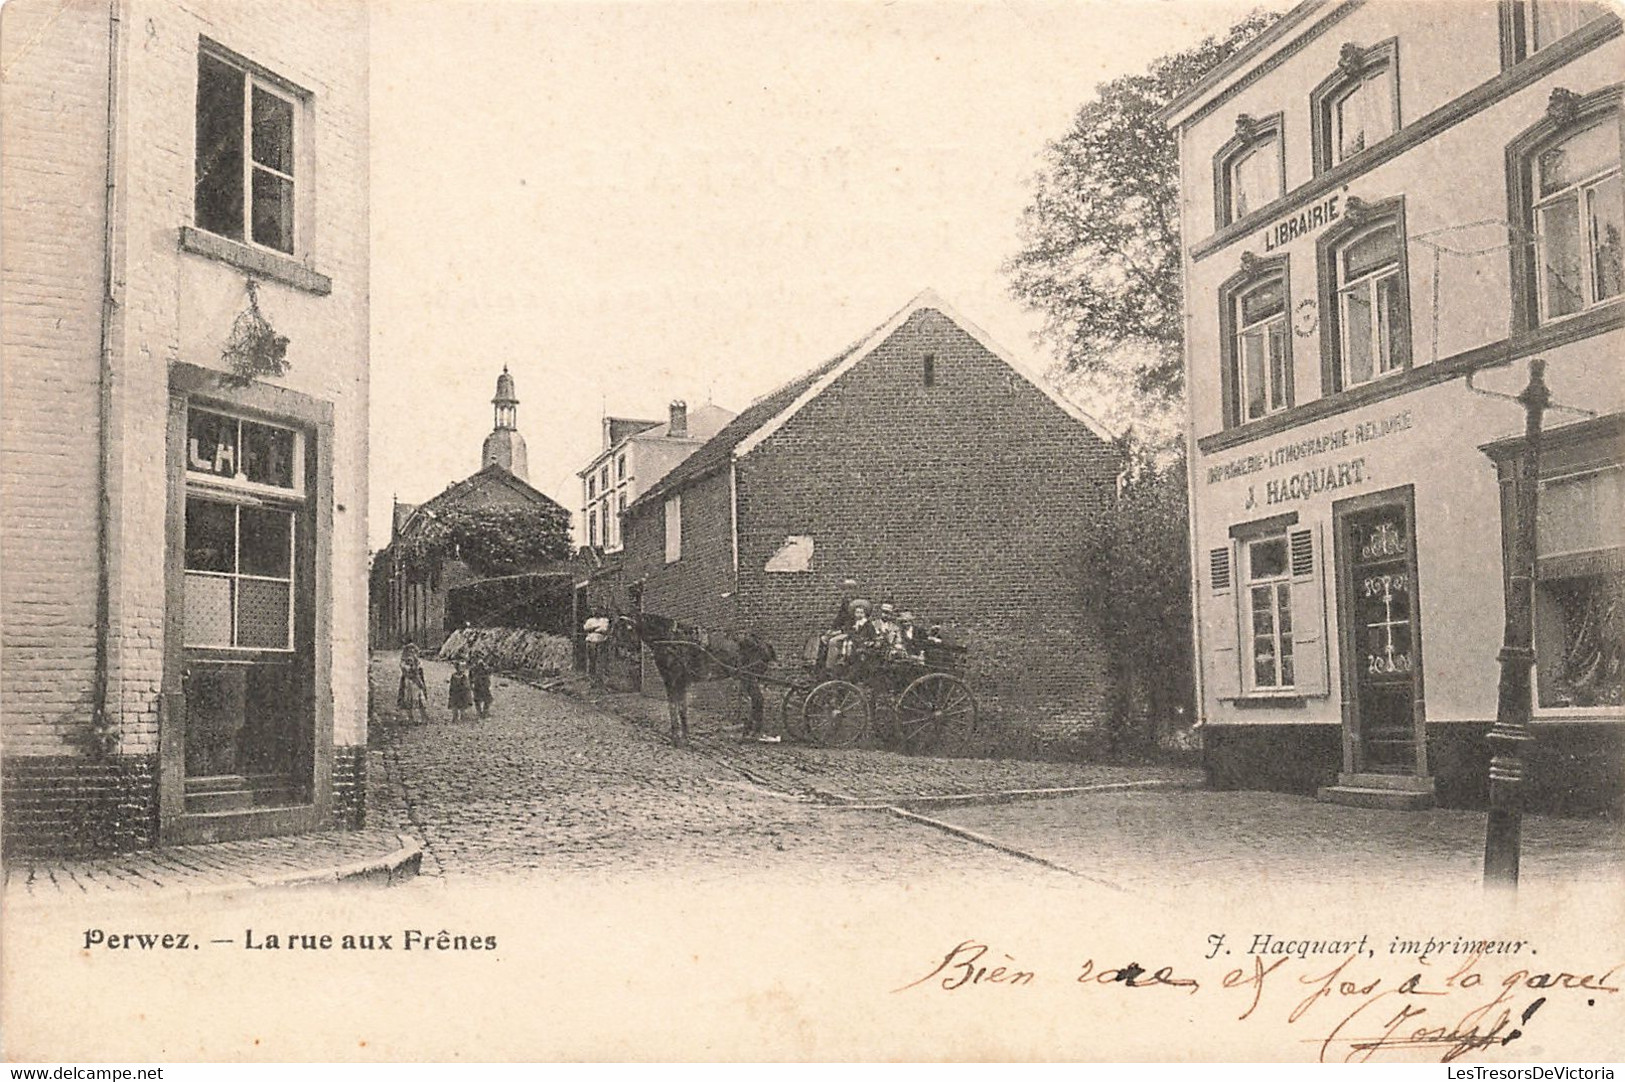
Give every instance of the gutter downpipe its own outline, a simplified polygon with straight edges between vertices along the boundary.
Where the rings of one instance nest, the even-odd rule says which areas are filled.
[[[1188,525],[1187,541],[1188,547],[1191,627],[1194,728],[1203,729],[1209,720],[1206,715],[1200,610],[1201,601],[1200,552],[1197,542],[1198,533],[1196,487],[1196,458],[1198,450],[1195,433],[1195,418],[1190,385],[1193,314],[1189,300],[1192,264],[1183,233],[1184,210],[1187,199],[1182,181],[1179,186],[1181,231],[1180,248],[1182,283],[1182,356],[1186,379],[1185,427]],[[1184,162],[1184,127],[1175,128],[1178,160],[1182,171]],[[1207,763],[1204,739],[1203,766]]]
[[[109,757],[116,748],[119,736],[109,723],[111,649],[112,511],[111,487],[114,356],[119,342],[116,320],[120,307],[115,271],[116,214],[118,202],[118,156],[122,147],[119,140],[121,19],[122,0],[109,0],[106,160],[104,199],[103,282],[99,367],[97,504],[97,540],[98,548],[95,656],[92,727],[93,749],[99,758]]]

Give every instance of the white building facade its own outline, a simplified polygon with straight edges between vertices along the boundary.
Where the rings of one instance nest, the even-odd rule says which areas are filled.
[[[1625,766],[1625,582],[1625,368],[1625,208],[1620,185],[1622,26],[1614,8],[1563,0],[1417,5],[1366,0],[1307,0],[1163,113],[1179,137],[1187,340],[1191,522],[1200,708],[1209,773],[1216,784],[1319,792],[1324,799],[1387,806],[1482,804],[1487,793],[1487,731],[1494,718],[1516,464],[1525,452],[1523,407],[1473,388],[1516,395],[1538,357],[1557,408],[1546,413],[1535,607],[1536,686],[1527,789],[1537,806],[1578,810],[1618,805]]]
[[[117,0],[88,4],[36,0],[6,7],[4,43],[4,370],[3,671],[5,842],[8,853],[80,852],[355,826],[363,819],[366,735],[366,549],[368,377],[368,19],[366,5],[216,0]]]

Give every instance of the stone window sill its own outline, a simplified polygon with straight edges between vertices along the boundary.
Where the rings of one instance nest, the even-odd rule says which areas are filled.
[[[1287,709],[1304,707],[1308,702],[1304,695],[1258,695],[1254,694],[1231,698],[1220,699],[1240,709]]]
[[[178,245],[184,251],[225,262],[265,279],[277,281],[317,295],[329,295],[332,289],[332,279],[287,256],[252,247],[237,241],[188,226],[181,226]]]

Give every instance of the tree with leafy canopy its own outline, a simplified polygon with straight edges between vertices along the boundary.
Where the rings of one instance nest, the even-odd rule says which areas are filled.
[[[1183,458],[1166,459],[1131,433],[1119,442],[1127,465],[1118,499],[1087,526],[1081,547],[1082,561],[1092,574],[1084,576],[1084,604],[1101,618],[1113,667],[1110,742],[1116,751],[1146,750],[1162,734],[1188,721],[1193,704],[1191,620],[1186,476]]]
[[[399,555],[404,567],[414,576],[426,577],[434,573],[445,560],[461,560],[478,574],[489,576],[519,573],[570,555],[569,513],[554,504],[530,509],[470,509],[464,508],[424,509],[413,527],[399,542]]]
[[[1280,15],[1258,10],[1220,35],[1154,61],[1146,72],[1118,77],[1098,87],[1095,98],[1080,109],[1069,132],[1048,144],[1021,227],[1022,249],[1004,265],[1013,295],[1044,318],[1042,335],[1065,371],[1094,377],[1130,399],[1139,411],[1169,411],[1183,400],[1180,232],[1177,141],[1155,114],[1276,21]]]

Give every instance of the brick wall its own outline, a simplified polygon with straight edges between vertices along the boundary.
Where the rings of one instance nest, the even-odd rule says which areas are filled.
[[[341,746],[335,748],[332,777],[334,789],[333,810],[333,826],[339,829],[359,829],[365,825],[365,799],[367,780],[367,748],[363,746]]]
[[[83,855],[151,847],[157,840],[157,756],[117,756],[92,762],[77,756],[8,755],[0,766],[0,812],[5,819],[4,856]]]
[[[0,190],[3,194],[3,282],[0,286],[0,491],[4,497],[0,523],[0,606],[4,613],[0,702],[6,757],[79,755],[86,751],[94,682],[97,561],[97,423],[104,216],[107,32],[106,6],[35,2],[6,6],[0,44],[4,107],[0,109]]]
[[[1083,605],[1079,541],[1085,525],[1111,501],[1119,464],[1110,447],[936,310],[921,310],[738,464],[739,573],[736,587],[732,567],[728,474],[722,473],[684,489],[683,561],[669,566],[660,559],[664,527],[659,507],[641,509],[628,528],[628,578],[647,575],[646,608],[711,625],[746,627],[766,636],[791,664],[808,634],[828,625],[848,576],[876,603],[886,599],[957,632],[969,648],[969,677],[988,716],[1053,732],[1097,725],[1108,713],[1106,653],[1099,629]],[[811,572],[766,573],[766,561],[793,533],[815,538]],[[934,386],[924,385],[924,358],[933,356]]]

